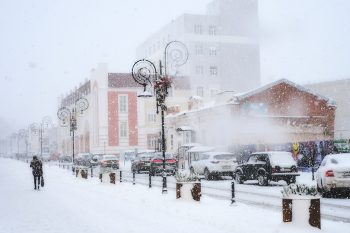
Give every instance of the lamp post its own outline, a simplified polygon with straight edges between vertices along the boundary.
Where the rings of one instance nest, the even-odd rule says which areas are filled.
[[[12,157],[13,145],[13,140],[16,140],[17,138],[17,133],[13,133],[11,137],[11,155]]]
[[[17,141],[18,147],[18,155],[19,153],[19,145],[20,139],[21,139],[25,138],[26,132],[24,129],[21,129],[20,131],[19,129]]]
[[[61,127],[65,127],[69,126],[65,124],[67,119],[68,121],[69,119],[70,135],[71,137],[72,135],[72,162],[74,165],[74,131],[77,130],[77,122],[76,117],[77,111],[81,111],[81,115],[83,115],[83,111],[87,109],[89,107],[89,103],[87,99],[86,99],[82,97],[75,101],[75,105],[72,109],[72,111],[65,107],[60,108],[57,113],[58,118],[63,121],[63,125],[61,125]],[[72,166],[72,171],[74,174],[74,166]]]
[[[40,125],[36,123],[31,124],[30,127],[31,131],[37,133],[35,132],[39,131],[39,140],[41,144],[41,158],[42,156],[43,148],[42,143],[43,145],[43,133],[45,125],[46,125],[47,128],[49,124],[51,124],[52,121],[50,117],[49,116],[45,116],[42,120],[42,121]]]
[[[165,194],[167,193],[167,182],[165,170],[165,155],[166,149],[165,145],[164,122],[164,113],[167,109],[167,106],[165,104],[165,100],[168,94],[168,88],[171,88],[171,82],[170,77],[176,77],[179,73],[179,67],[183,65],[187,62],[188,56],[188,51],[186,47],[183,43],[176,41],[172,41],[167,44],[165,48],[164,55],[165,64],[163,67],[160,61],[160,69],[159,67],[160,74],[158,75],[155,65],[149,60],[142,59],[134,63],[132,70],[132,75],[136,83],[141,84],[144,88],[144,92],[137,97],[153,97],[150,93],[146,91],[146,86],[154,84],[154,88],[156,96],[157,115],[159,112],[158,106],[161,110],[162,130],[162,141],[163,163],[163,171],[162,175],[163,179],[163,184],[162,193]],[[164,67],[165,75],[162,75],[162,69]],[[167,69],[168,66],[171,69]]]

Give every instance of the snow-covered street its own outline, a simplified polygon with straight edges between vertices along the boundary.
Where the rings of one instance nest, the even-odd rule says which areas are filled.
[[[230,206],[229,201],[222,199],[215,199],[204,194],[200,203],[175,200],[175,191],[170,188],[167,195],[162,195],[159,187],[155,186],[150,189],[145,185],[138,184],[134,185],[130,182],[117,183],[116,185],[108,184],[101,184],[96,177],[86,180],[74,178],[70,170],[62,170],[57,166],[44,165],[45,187],[39,191],[33,190],[33,179],[29,164],[14,160],[0,158],[0,184],[2,188],[0,192],[1,197],[0,204],[0,232],[106,232],[110,231],[127,232],[202,232],[290,232],[321,232],[317,229],[310,227],[298,227],[290,223],[282,223],[282,212],[262,207],[257,207],[238,202],[236,206]],[[349,223],[331,221],[322,219],[322,232],[349,232],[350,227]],[[348,202],[348,200],[335,200],[339,201]]]

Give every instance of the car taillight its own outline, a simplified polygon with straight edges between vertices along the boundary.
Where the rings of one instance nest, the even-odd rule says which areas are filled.
[[[274,168],[270,168],[272,169],[272,173],[275,173],[276,171],[276,169]]]
[[[298,172],[298,167],[296,167],[296,172]]]
[[[326,172],[325,176],[328,177],[334,177],[334,175],[333,170],[330,170],[326,171]]]
[[[166,160],[169,162],[173,162],[177,160],[175,159],[171,159],[173,160]]]
[[[231,161],[234,163],[237,163],[237,161],[235,160]]]
[[[140,161],[139,164],[144,164],[144,162]]]
[[[105,163],[106,163],[106,159],[105,161],[102,162]]]
[[[153,160],[153,162],[162,162],[162,160]]]
[[[217,164],[221,161],[209,161],[214,164]]]
[[[116,161],[119,163],[119,160]]]

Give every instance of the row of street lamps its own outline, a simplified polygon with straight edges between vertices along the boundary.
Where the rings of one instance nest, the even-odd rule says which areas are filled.
[[[49,128],[48,127],[52,122],[51,118],[47,116],[45,116],[42,121],[40,125],[36,123],[33,123],[29,125],[27,130],[23,129],[19,129],[18,133],[14,133],[9,137],[10,139],[11,155],[12,157],[13,149],[13,141],[17,140],[17,144],[18,154],[17,152],[18,156],[20,153],[19,148],[20,150],[20,140],[23,138],[26,146],[26,153],[28,156],[28,142],[29,134],[34,135],[39,135],[39,139],[41,146],[40,152],[42,157],[43,149],[43,132],[46,124],[46,128]],[[7,140],[4,139],[1,141],[2,149],[6,148],[6,152],[5,152],[7,155],[7,144],[8,144]]]

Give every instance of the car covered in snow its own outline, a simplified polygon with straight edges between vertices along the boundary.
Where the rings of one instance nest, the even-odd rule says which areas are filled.
[[[93,155],[90,161],[90,166],[94,167],[98,165],[100,165],[100,160],[101,160],[103,155],[101,154],[93,154]]]
[[[322,162],[320,167],[318,169],[316,174],[317,186],[318,190],[322,195],[324,197],[329,197],[333,192],[341,193],[345,191],[350,192],[350,153],[345,153],[343,154],[330,154],[325,157]]]
[[[42,155],[40,157],[43,162],[49,162],[51,158],[51,154],[49,153],[42,153]]]
[[[247,180],[258,180],[258,184],[262,186],[267,186],[270,181],[275,181],[284,180],[288,184],[296,182],[296,177],[299,176],[297,164],[290,152],[270,151],[268,152],[259,152],[253,153],[249,156],[247,161],[244,161],[242,165],[237,166],[235,178],[237,183],[241,184]]]
[[[195,157],[191,164],[190,169],[191,173],[203,174],[206,180],[213,180],[214,178],[218,178],[222,176],[230,176],[234,179],[235,172],[237,165],[237,160],[235,155],[230,153],[224,152],[205,152]]]

